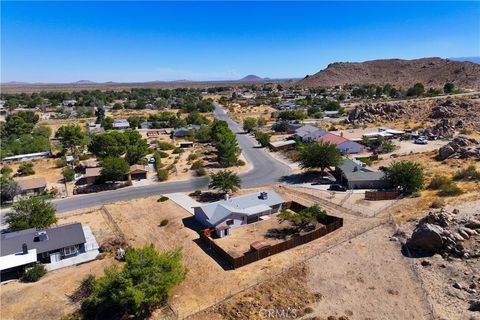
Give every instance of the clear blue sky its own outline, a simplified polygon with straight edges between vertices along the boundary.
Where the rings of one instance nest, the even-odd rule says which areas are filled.
[[[312,74],[336,61],[360,61],[383,58],[399,58],[480,56],[480,2],[397,2],[315,2],[294,3],[286,2],[170,2],[166,3],[154,2],[1,2],[1,81],[52,82],[71,82],[83,79],[102,82],[106,81],[199,80],[237,79],[249,74],[272,78],[301,77]]]

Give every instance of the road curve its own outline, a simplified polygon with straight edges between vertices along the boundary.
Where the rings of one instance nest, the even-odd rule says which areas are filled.
[[[182,181],[166,183],[161,183],[144,186],[132,187],[92,194],[74,196],[70,198],[55,200],[52,202],[59,213],[80,209],[88,208],[123,200],[127,200],[157,195],[164,193],[185,192],[201,189],[206,189],[208,185],[208,177],[204,177]],[[215,107],[214,116],[219,119],[227,121],[230,128],[236,135],[239,144],[247,161],[251,164],[253,168],[247,172],[240,174],[243,188],[259,187],[273,184],[279,182],[280,178],[291,173],[291,168],[271,157],[264,149],[256,147],[256,143],[253,138],[243,133],[238,124],[233,121],[219,104],[215,103]]]

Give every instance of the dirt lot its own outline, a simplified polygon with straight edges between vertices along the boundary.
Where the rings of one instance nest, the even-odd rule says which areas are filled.
[[[99,276],[103,274],[103,269],[107,266],[111,265],[115,262],[112,256],[105,256],[105,258],[80,265],[61,269],[50,272],[36,283],[24,283],[16,281],[4,284],[0,286],[1,308],[1,318],[6,320],[29,319],[58,319],[62,316],[72,312],[78,308],[78,304],[72,302],[69,297],[78,287],[82,279],[89,274],[93,274]],[[60,224],[72,222],[81,222],[82,224],[90,226],[100,246],[105,241],[114,237],[112,230],[98,209],[87,213],[77,212],[73,212],[64,218],[60,218],[58,222]]]

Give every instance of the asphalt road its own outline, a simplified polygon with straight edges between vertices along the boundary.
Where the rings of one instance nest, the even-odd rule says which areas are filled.
[[[208,178],[204,177],[184,181],[165,183],[161,183],[144,186],[123,188],[118,190],[108,191],[92,194],[74,196],[70,198],[56,200],[52,202],[59,213],[74,210],[98,206],[118,201],[145,197],[167,193],[182,192],[187,192],[199,189],[207,189],[208,183]],[[219,104],[216,104],[216,108],[213,115],[218,119],[227,121],[227,122],[232,131],[236,133],[239,146],[242,148],[245,159],[254,167],[250,170],[240,175],[242,182],[242,187],[247,188],[264,186],[273,184],[279,182],[280,178],[291,173],[291,169],[287,166],[271,157],[264,149],[256,147],[256,143],[253,138],[243,133],[240,127],[230,118]]]

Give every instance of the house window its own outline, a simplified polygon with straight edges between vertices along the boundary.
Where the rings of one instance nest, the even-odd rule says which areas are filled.
[[[71,247],[66,247],[62,249],[64,257],[65,256],[72,255],[77,253],[78,251],[78,250],[77,246],[69,246]]]
[[[226,225],[233,225],[234,224],[234,220],[232,219],[226,221]]]

